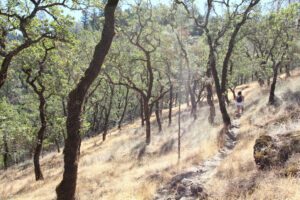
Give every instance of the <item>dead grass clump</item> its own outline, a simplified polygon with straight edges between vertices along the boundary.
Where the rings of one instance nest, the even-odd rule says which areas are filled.
[[[230,181],[226,191],[225,192],[226,199],[246,199],[246,197],[254,193],[255,190],[257,185],[257,179],[260,178],[258,174],[251,174],[249,175],[236,180]]]
[[[245,199],[253,200],[258,199],[266,199],[264,200],[270,199],[279,200],[283,199],[296,200],[300,199],[300,189],[299,185],[300,183],[300,179],[295,178],[291,177],[287,178],[283,178],[278,176],[274,172],[270,172],[264,176],[264,178],[259,181],[253,193],[248,195],[247,195]]]

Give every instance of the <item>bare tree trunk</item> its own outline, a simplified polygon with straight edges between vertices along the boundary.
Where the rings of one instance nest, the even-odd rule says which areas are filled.
[[[7,134],[4,130],[3,139],[3,149],[4,147],[3,152],[3,159],[4,169],[6,170],[8,167],[9,149],[8,146],[7,138]]]
[[[275,97],[275,92],[277,80],[278,72],[278,70],[280,63],[276,63],[278,64],[274,64],[273,71],[273,77],[271,86],[270,90],[269,99],[269,104],[271,105],[275,105],[276,102]]]
[[[54,140],[57,150],[58,153],[60,153],[60,148],[59,143],[56,137]]]
[[[99,106],[99,102],[96,102],[94,106],[93,115],[92,129],[95,133],[97,130],[97,125],[96,127],[97,124],[97,120],[98,122],[97,117],[98,119]]]
[[[171,83],[170,87],[169,96],[169,112],[168,116],[169,122],[169,127],[171,125],[172,121],[172,112],[173,98],[173,86]]]
[[[108,0],[104,10],[105,19],[104,23],[104,27],[102,33],[102,37],[100,41],[96,46],[94,52],[93,58],[83,77],[82,77],[77,85],[74,90],[69,93],[68,109],[67,126],[67,138],[65,142],[64,155],[64,171],[62,180],[56,189],[57,196],[57,200],[75,200],[75,195],[77,179],[77,175],[80,151],[81,138],[80,137],[81,120],[80,118],[85,97],[89,88],[98,75],[100,71],[105,58],[110,48],[113,38],[115,34],[114,27],[115,19],[114,14],[116,7],[118,3],[118,0]]]
[[[23,71],[27,76],[26,81],[32,88],[34,92],[38,95],[39,101],[39,115],[41,126],[38,132],[36,142],[36,146],[35,146],[33,159],[35,176],[36,180],[43,180],[44,178],[41,169],[40,165],[40,161],[39,161],[42,149],[43,142],[47,124],[46,117],[46,100],[44,96],[45,89],[46,89],[41,80],[45,62],[47,58],[48,51],[52,49],[52,48],[48,49],[45,49],[45,53],[42,61],[40,62],[39,67],[38,75],[36,77],[32,78],[31,70],[27,69],[22,69]],[[37,87],[39,86],[40,88]]]
[[[229,87],[229,88],[232,93],[234,99],[236,99],[235,88],[233,88]]]
[[[178,139],[177,137],[178,141],[176,142],[178,142],[177,149],[178,159],[178,163],[180,162],[181,156],[181,103],[179,99],[179,103],[178,118],[178,137],[177,135]]]
[[[223,96],[221,87],[219,79],[217,72],[216,65],[216,61],[213,54],[215,53],[211,52],[210,55],[210,65],[211,71],[215,81],[215,85],[216,91],[218,97],[220,110],[222,115],[223,122],[227,128],[228,127],[231,125],[231,121],[229,115],[227,111],[226,106],[224,99],[224,96]]]
[[[4,58],[2,61],[0,71],[0,90],[6,81],[8,69],[12,61],[13,57],[14,57],[22,51],[27,48],[31,45],[38,42],[39,41],[26,40],[25,42],[13,50],[8,53]],[[21,24],[24,25],[24,23]]]
[[[43,95],[43,92],[39,94],[39,98],[40,102],[39,108],[40,116],[41,126],[38,132],[37,138],[37,142],[34,153],[34,168],[36,180],[42,180],[44,179],[43,176],[40,166],[40,164],[39,160],[42,149],[42,146],[46,129],[47,124],[45,114],[45,107],[46,101]]]
[[[107,140],[106,139],[106,137],[108,129],[109,123],[109,119],[111,112],[112,105],[113,101],[114,93],[114,85],[110,85],[110,96],[108,108],[106,110],[105,115],[104,128],[103,137],[103,141]]]
[[[149,104],[147,99],[144,99],[144,103],[143,101],[144,107],[144,113],[146,128],[146,144],[149,145],[151,141],[151,125],[150,120],[151,112],[149,108]]]
[[[193,117],[195,121],[197,118],[197,105],[195,97],[195,94],[192,89],[190,85],[188,85],[188,89],[190,97],[191,103],[191,114]]]
[[[208,120],[210,124],[214,124],[214,121],[216,114],[215,108],[213,100],[213,90],[211,82],[207,82],[209,83],[206,83],[207,97],[207,102],[209,106],[210,110],[209,117],[208,115]],[[210,68],[208,68],[206,73],[207,77],[211,77],[211,72]]]
[[[104,107],[104,112],[105,112],[104,116],[105,114],[103,129],[102,140],[105,141],[106,139],[106,137],[108,129],[108,119],[110,118],[107,117],[108,113],[109,112],[107,108]]]
[[[156,101],[155,104],[155,113],[158,126],[159,132],[163,131],[162,130],[162,128],[160,116],[160,111],[159,113],[160,110],[159,105],[159,101]]]
[[[128,103],[129,90],[126,86],[126,90],[125,103],[124,108],[122,114],[118,123],[118,129],[121,129],[121,127],[125,114],[127,109]]]
[[[144,107],[144,103],[146,102],[143,102],[143,98],[141,96],[140,101],[140,115],[142,128],[145,124],[145,118]]]
[[[61,99],[63,110],[64,117],[65,116],[67,116],[67,112],[64,98]]]

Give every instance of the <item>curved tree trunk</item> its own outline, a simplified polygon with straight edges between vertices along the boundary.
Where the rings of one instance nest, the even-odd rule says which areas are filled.
[[[46,101],[42,91],[39,95],[39,99],[40,103],[39,107],[40,117],[41,126],[38,132],[37,139],[37,143],[34,152],[34,168],[36,180],[42,180],[44,179],[43,176],[41,169],[39,160],[42,149],[42,146],[46,129],[47,124],[45,114],[45,109]]]
[[[20,52],[27,48],[31,45],[40,41],[40,39],[38,40],[27,40],[22,44],[14,49],[7,54],[2,61],[0,71],[0,89],[3,86],[6,80],[7,76],[8,69],[12,61],[13,57],[17,56]],[[22,25],[24,25],[23,22]]]
[[[77,175],[80,151],[81,137],[80,139],[81,118],[80,118],[85,97],[89,88],[98,75],[100,71],[105,58],[110,48],[113,38],[115,34],[114,28],[115,20],[114,14],[116,7],[118,3],[118,0],[108,0],[104,12],[105,17],[104,26],[100,42],[96,46],[94,52],[93,58],[89,66],[86,70],[84,76],[80,80],[76,87],[69,93],[69,97],[67,109],[68,113],[67,122],[67,138],[65,142],[64,155],[64,169],[63,178],[59,185],[57,186],[56,191],[58,200],[75,200],[75,195],[77,179]]]
[[[273,68],[273,77],[270,90],[269,97],[269,104],[271,105],[275,105],[276,102],[275,97],[275,92],[277,80],[278,74],[278,70],[280,63],[276,64]]]
[[[54,47],[49,49],[45,49],[45,53],[42,61],[40,62],[38,74],[36,77],[32,78],[31,70],[27,69],[22,69],[23,71],[27,76],[26,81],[32,88],[34,92],[38,95],[39,101],[39,115],[41,126],[37,134],[36,142],[36,146],[35,146],[33,159],[35,176],[36,180],[44,180],[40,165],[40,161],[39,161],[43,143],[45,133],[47,124],[46,117],[46,100],[44,94],[46,88],[45,87],[40,79],[41,77],[42,79],[42,75],[44,68],[44,64],[46,60],[48,53],[48,51],[54,48]]]
[[[218,98],[219,102],[219,106],[221,113],[224,125],[227,127],[229,127],[231,124],[231,120],[226,108],[226,106],[220,83],[220,82],[217,71],[216,66],[216,60],[213,54],[215,54],[214,53],[211,48],[210,57],[210,67],[212,75],[215,81],[215,85],[216,91]]]

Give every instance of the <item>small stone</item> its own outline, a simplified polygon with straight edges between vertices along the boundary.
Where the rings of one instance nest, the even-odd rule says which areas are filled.
[[[186,187],[183,185],[181,184],[177,186],[177,194],[182,195],[186,192]]]
[[[193,184],[194,183],[190,180],[185,178],[183,179],[182,179],[181,183],[185,186],[189,186]]]
[[[294,138],[291,142],[291,146],[292,150],[296,153],[300,153],[300,138]]]
[[[199,196],[197,195],[203,192],[203,190],[202,186],[197,184],[193,184],[192,186],[191,184],[190,190],[191,188],[191,192],[193,196]]]

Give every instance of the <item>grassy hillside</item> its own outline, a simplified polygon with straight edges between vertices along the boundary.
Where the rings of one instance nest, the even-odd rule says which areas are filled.
[[[238,199],[300,199],[300,177],[282,176],[283,170],[290,170],[286,168],[274,168],[268,171],[258,171],[253,156],[253,147],[256,139],[261,135],[279,136],[286,133],[300,131],[300,80],[299,75],[287,80],[280,80],[276,95],[280,98],[280,106],[275,108],[266,106],[268,90],[256,88],[255,84],[250,84],[246,92],[246,101],[249,104],[244,115],[240,118],[241,127],[238,142],[233,152],[226,158],[223,161],[219,167],[216,175],[212,177],[206,187],[212,199]],[[300,160],[300,155],[296,154],[290,160],[299,164]]]
[[[103,143],[101,136],[85,140],[81,146],[81,155],[79,167],[79,174],[77,196],[79,200],[92,199],[123,199],[152,199],[158,187],[163,185],[174,176],[189,167],[198,165],[218,152],[217,135],[221,128],[220,114],[218,113],[216,126],[212,126],[207,123],[208,107],[204,106],[199,109],[199,118],[195,121],[189,117],[189,112],[185,111],[182,118],[183,133],[182,138],[182,155],[181,162],[177,164],[177,133],[178,129],[175,117],[172,126],[168,127],[165,120],[162,132],[158,132],[157,128],[153,125],[152,143],[145,149],[144,142],[145,138],[144,129],[140,127],[140,121],[124,126],[122,130],[112,129],[108,135],[108,140]],[[255,139],[261,134],[279,134],[285,131],[300,130],[299,118],[295,119],[289,119],[290,112],[299,111],[299,105],[300,77],[294,76],[287,80],[282,79],[278,85],[277,95],[284,100],[280,106],[276,108],[266,106],[268,94],[268,89],[259,87],[257,83],[240,86],[243,90],[246,100],[246,110],[240,121],[241,126],[237,144],[232,153],[221,162],[217,169],[217,173],[211,178],[205,187],[211,199],[300,199],[300,180],[292,177],[284,178],[278,177],[276,169],[266,172],[258,172],[253,159],[253,147]],[[41,165],[46,180],[37,182],[34,178],[32,162],[28,161],[18,166],[13,167],[6,171],[1,171],[0,180],[0,199],[12,199],[16,200],[35,199],[55,199],[55,188],[62,176],[63,162],[63,155],[54,152],[43,156]],[[230,109],[231,115],[235,115],[233,104]],[[293,105],[293,109],[288,109]]]

